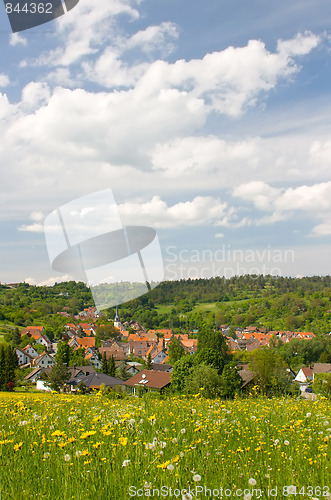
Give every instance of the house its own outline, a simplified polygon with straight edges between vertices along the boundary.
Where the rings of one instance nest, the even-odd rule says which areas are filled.
[[[46,376],[51,370],[51,368],[42,368],[38,367],[34,369],[29,373],[29,374],[25,376],[24,380],[29,381],[34,383],[35,382],[41,378],[41,376],[45,374]]]
[[[313,369],[313,380],[314,380],[315,375],[321,373],[331,373],[331,363],[315,363]]]
[[[21,366],[26,365],[31,363],[32,359],[32,357],[23,350],[19,348],[17,348],[15,352],[18,359],[18,365]]]
[[[73,390],[81,383],[85,385],[86,388],[91,389],[99,389],[102,384],[108,387],[114,388],[117,386],[124,386],[124,381],[108,375],[102,373],[94,372],[87,376],[77,376],[75,379],[70,381]]]
[[[169,372],[161,371],[149,370],[145,369],[135,375],[124,383],[129,393],[134,394],[139,394],[141,390],[145,390],[158,391],[162,392],[165,388],[169,386],[171,382],[171,375]]]
[[[124,360],[127,358],[129,351],[129,346],[127,343],[123,343],[116,341],[111,342],[113,343],[109,343],[103,342],[103,347],[102,347],[98,349],[102,357],[105,352],[106,356],[107,361],[112,356],[114,357],[115,361]]]
[[[93,353],[88,353],[85,357],[86,360],[93,366],[97,369],[101,369],[102,367],[102,363],[98,357],[97,354]]]
[[[243,370],[238,371],[239,374],[242,379],[242,384],[241,389],[247,390],[248,389],[252,386],[253,386],[255,382],[254,381],[256,378],[257,377],[256,373],[250,370],[246,369],[241,369]]]
[[[55,363],[55,361],[53,357],[49,354],[45,352],[38,356],[39,357],[33,359],[31,364],[39,368],[44,368],[53,366]]]
[[[170,373],[172,371],[173,365],[170,364],[158,363],[153,362],[152,365],[152,370],[161,371],[169,372]]]
[[[294,379],[294,381],[298,382],[302,384],[307,384],[313,381],[313,370],[310,366],[308,367],[301,368]]]
[[[35,358],[39,356],[39,354],[37,350],[32,346],[31,345],[27,345],[24,349],[21,349],[32,358]]]

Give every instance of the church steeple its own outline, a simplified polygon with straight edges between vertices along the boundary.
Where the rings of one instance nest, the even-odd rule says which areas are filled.
[[[116,306],[116,312],[114,322],[114,326],[120,329],[122,328],[122,326],[118,312],[118,306]]]

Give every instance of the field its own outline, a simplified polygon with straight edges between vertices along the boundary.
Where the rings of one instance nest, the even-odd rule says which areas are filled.
[[[330,475],[331,403],[323,399],[315,402],[290,399],[266,399],[253,397],[242,400],[227,401],[180,397],[164,398],[150,394],[142,398],[113,399],[103,395],[80,396],[1,393],[0,398],[1,498],[14,500],[38,498],[60,500],[94,500],[125,499],[143,497],[191,499],[249,498],[331,498]]]

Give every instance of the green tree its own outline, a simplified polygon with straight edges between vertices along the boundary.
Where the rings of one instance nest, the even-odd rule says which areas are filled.
[[[152,368],[152,362],[151,353],[149,353],[147,357],[146,364],[146,369],[151,370]]]
[[[109,373],[108,374],[113,377],[115,377],[116,370],[115,365],[115,360],[113,355],[111,355],[109,360],[108,363],[108,369]]]
[[[203,364],[192,367],[188,376],[185,381],[184,391],[189,394],[197,394],[199,393],[205,397],[210,398],[216,397],[220,395],[221,387],[221,378],[218,373],[217,369],[211,367]]]
[[[170,342],[168,350],[169,362],[170,364],[174,364],[177,361],[183,356],[185,355],[185,351],[180,341],[177,337],[173,337]]]
[[[313,389],[316,395],[317,394],[323,396],[329,399],[331,399],[331,373],[320,373],[315,375],[313,385]]]
[[[277,392],[281,389],[287,379],[286,374],[286,365],[275,351],[269,348],[259,348],[261,349],[256,349],[251,352],[250,357],[249,369],[257,374],[259,384],[263,393],[265,394],[274,388]]]
[[[109,366],[108,361],[106,356],[106,352],[104,350],[102,357],[102,363],[101,372],[105,374],[109,374]]]
[[[193,366],[195,362],[195,355],[190,356],[184,356],[174,364],[171,374],[171,387],[174,392],[182,392],[184,389],[186,378],[190,375],[190,370]]]
[[[229,398],[233,398],[238,391],[241,387],[243,382],[235,363],[229,363],[224,366],[222,373],[221,380],[221,393],[223,397]]]
[[[48,375],[48,382],[51,389],[55,391],[60,391],[63,387],[65,383],[69,380],[70,374],[67,365],[57,362],[52,368],[49,374]]]
[[[21,337],[20,332],[18,328],[19,327],[15,327],[12,337],[12,343],[13,345],[18,347],[21,343]]]
[[[72,357],[73,351],[73,350],[69,345],[67,341],[61,341],[63,342],[59,342],[57,347],[57,351],[55,355],[55,361],[59,364],[64,364],[68,366],[69,366],[71,355]]]

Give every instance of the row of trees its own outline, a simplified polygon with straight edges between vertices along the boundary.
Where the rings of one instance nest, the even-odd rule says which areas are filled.
[[[15,383],[15,371],[18,366],[18,362],[16,354],[14,349],[9,345],[1,344],[0,347],[0,390],[3,391],[9,390],[10,391],[14,389]]]

